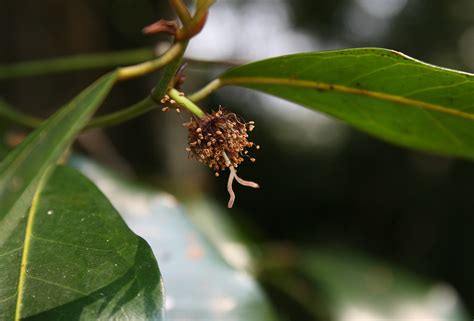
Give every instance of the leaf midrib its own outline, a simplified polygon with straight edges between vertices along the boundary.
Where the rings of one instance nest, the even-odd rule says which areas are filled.
[[[401,105],[416,107],[426,110],[434,111],[458,117],[464,119],[474,121],[474,114],[469,113],[441,105],[414,99],[407,98],[403,96],[386,93],[336,84],[307,80],[271,77],[225,77],[220,79],[219,86],[232,85],[283,85],[306,88],[315,89],[323,91],[364,96],[376,99],[395,103]]]
[[[26,279],[26,274],[31,243],[33,226],[38,207],[40,195],[46,181],[47,173],[45,173],[42,180],[38,185],[37,189],[33,198],[32,203],[28,215],[28,219],[26,224],[25,235],[23,244],[22,258],[20,267],[20,271],[18,284],[17,299],[15,309],[15,321],[19,321],[21,318],[21,314],[23,303],[24,291]]]

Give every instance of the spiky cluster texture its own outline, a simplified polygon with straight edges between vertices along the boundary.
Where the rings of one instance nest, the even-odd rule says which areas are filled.
[[[248,154],[248,148],[254,147],[259,148],[259,146],[248,140],[248,132],[252,131],[254,127],[254,122],[245,123],[234,113],[227,112],[221,108],[219,110],[210,114],[206,114],[203,118],[193,118],[188,122],[183,124],[188,130],[188,146],[186,149],[192,157],[205,164],[217,172],[232,166],[236,168],[241,163]],[[253,163],[255,159],[249,157]]]

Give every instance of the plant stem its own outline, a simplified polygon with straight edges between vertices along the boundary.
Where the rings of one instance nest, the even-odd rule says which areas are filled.
[[[175,83],[175,77],[177,72],[181,66],[185,50],[189,41],[182,41],[183,47],[181,52],[172,62],[168,64],[166,68],[164,69],[163,74],[160,80],[152,90],[150,96],[154,101],[160,101],[164,96],[168,90],[170,88],[174,87]]]
[[[101,128],[110,126],[118,124],[139,116],[149,111],[150,111],[156,107],[156,103],[148,96],[140,101],[126,108],[120,110],[116,112],[94,118],[89,123],[85,128],[87,129],[101,127]]]
[[[185,4],[180,0],[170,0],[170,5],[171,5],[181,21],[185,28],[191,23],[192,19],[191,15]]]
[[[6,65],[0,64],[0,80],[5,79],[10,79],[64,73],[69,72],[90,70],[114,67],[145,62],[155,58],[155,51],[151,48],[141,48],[137,49],[127,50],[116,52],[109,52],[77,55],[47,59],[20,62]],[[232,61],[204,60],[196,59],[192,58],[184,58],[186,62],[195,65],[209,65],[213,64],[233,66],[247,63],[243,61]]]
[[[118,124],[141,115],[156,108],[156,102],[149,96],[131,106],[119,111],[92,119],[85,128],[87,129],[91,128],[104,127]],[[36,118],[17,111],[2,100],[0,100],[0,115],[6,119],[29,128],[37,128],[43,121],[42,119]],[[175,89],[170,89],[168,92],[171,97],[184,107],[192,112],[199,117],[203,117],[204,113],[200,108],[187,98],[183,96]]]
[[[201,109],[188,98],[183,95],[177,90],[173,88],[172,88],[168,90],[168,95],[179,104],[184,107],[197,116],[197,117],[202,118],[205,114]]]
[[[198,68],[201,66],[207,67],[210,66],[218,66],[220,65],[226,67],[231,67],[240,65],[248,63],[248,61],[235,59],[221,60],[216,59],[210,60],[201,59],[197,58],[189,57],[189,56],[184,58],[187,63],[192,65]]]
[[[0,65],[0,79],[6,79],[33,76],[52,74],[74,71],[78,71],[105,68],[138,63],[155,58],[154,50],[150,48],[135,49],[117,52],[113,52],[90,54],[85,54],[59,58],[21,62],[8,65]]]
[[[216,0],[198,0],[196,6],[196,10],[191,20],[181,28],[176,31],[175,39],[180,40],[184,40],[189,39],[193,37],[200,32],[205,24],[208,14],[209,7],[213,5]]]
[[[160,80],[152,90],[149,96],[135,104],[131,106],[116,112],[100,117],[94,118],[86,128],[97,127],[102,127],[115,125],[143,114],[155,108],[157,101],[161,100],[166,93],[168,89],[174,85],[174,77],[181,64],[181,63],[188,41],[178,42],[180,51],[176,53],[173,59],[167,65]]]
[[[197,11],[202,10],[202,9],[206,10],[216,2],[216,0],[197,0]]]
[[[209,83],[204,87],[198,91],[188,96],[189,99],[196,102],[202,100],[213,92],[218,89],[223,85],[220,79],[215,79]]]
[[[93,119],[85,128],[97,127],[101,127],[114,125],[138,116],[151,110],[156,106],[155,102],[160,100],[165,95],[169,88],[171,88],[170,93],[177,102],[181,104],[199,117],[204,116],[204,112],[190,100],[183,96],[180,96],[178,91],[172,88],[174,85],[174,77],[181,64],[188,40],[178,40],[161,56],[154,60],[130,66],[117,69],[118,81],[139,77],[152,72],[162,67],[166,67],[160,80],[151,92],[150,96],[129,107],[114,113]],[[206,18],[208,8],[215,2],[212,0],[198,1],[198,9],[194,17],[192,17],[188,24],[191,28],[191,34],[185,34],[188,39],[201,30]],[[15,122],[31,127],[37,127],[41,121],[18,112],[10,108],[3,108],[3,114],[9,119]],[[179,0],[171,0],[172,5],[174,5],[177,12],[184,20],[189,13],[183,3]],[[183,13],[185,8],[187,14]],[[179,39],[176,35],[175,39]]]
[[[160,80],[149,96],[129,107],[110,114],[92,119],[86,128],[102,127],[115,125],[143,114],[155,108],[156,104],[155,101],[158,101],[165,95],[168,88],[173,85],[173,78],[180,65],[183,54],[188,42],[181,42],[174,45],[162,56],[154,61],[155,63],[151,66],[147,63],[141,64],[134,66],[122,68],[119,72],[119,78],[122,72],[121,80],[128,79],[133,77],[137,77],[145,72],[150,72],[158,66],[158,61],[164,65],[168,64]],[[0,101],[0,115],[13,122],[32,128],[38,127],[43,120],[29,116],[17,111],[2,101]]]
[[[0,100],[0,116],[8,120],[21,125],[32,128],[39,127],[43,120],[33,117],[18,111],[11,107],[11,106],[1,99]]]
[[[166,93],[169,87],[173,86],[173,78],[180,65],[185,49],[187,45],[187,41],[176,43],[169,48],[166,53],[153,61],[119,69],[119,73],[118,80],[124,80],[140,76],[153,71],[163,66],[167,65],[162,77],[149,96],[129,107],[110,114],[92,119],[86,128],[104,127],[114,125],[136,117],[149,111],[155,108],[156,104],[155,101],[159,101]],[[38,127],[41,124],[42,120],[27,115],[17,111],[2,101],[0,101],[0,115],[13,122],[32,128]]]
[[[170,47],[163,55],[156,59],[131,66],[119,68],[118,71],[118,81],[127,80],[133,78],[139,77],[157,70],[175,60],[178,56],[182,57],[186,44],[182,42],[177,42]]]

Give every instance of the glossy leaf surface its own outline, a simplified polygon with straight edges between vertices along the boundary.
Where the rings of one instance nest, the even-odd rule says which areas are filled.
[[[34,210],[29,214],[35,217],[30,239],[22,303],[22,316],[32,320],[60,320],[64,319],[89,320],[162,320],[163,308],[163,292],[161,278],[153,253],[147,243],[131,231],[104,195],[86,178],[74,169],[58,166],[37,199]]]
[[[277,96],[338,118],[362,130],[385,140],[401,145],[433,152],[474,159],[474,75],[446,69],[426,64],[391,50],[367,48],[290,55],[265,60],[233,68],[220,76],[220,85],[235,85],[242,86]]]
[[[0,163],[0,271],[0,319],[5,320],[20,319],[24,315],[21,311],[24,293],[22,284],[25,279],[28,248],[28,242],[34,222],[33,218],[29,219],[28,209],[35,210],[35,206],[32,206],[33,195],[39,190],[40,180],[43,184],[47,181],[48,174],[108,94],[116,78],[116,73],[111,73],[96,81],[33,132]]]

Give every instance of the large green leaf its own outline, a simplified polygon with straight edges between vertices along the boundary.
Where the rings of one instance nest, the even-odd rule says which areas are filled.
[[[95,82],[49,119],[40,127],[27,137],[27,139],[8,155],[0,164],[0,218],[2,225],[6,225],[3,220],[7,219],[12,211],[16,213],[21,212],[28,207],[37,184],[48,168],[58,160],[71,143],[77,134],[84,126],[109,92],[116,78],[116,73],[110,73]]]
[[[222,240],[219,249],[189,220],[188,214],[173,196],[153,190],[138,187],[119,179],[103,169],[84,159],[75,158],[73,164],[94,181],[108,197],[124,218],[130,227],[150,244],[160,264],[160,268],[166,287],[166,320],[197,320],[215,321],[219,320],[240,321],[272,321],[276,319],[271,307],[255,280],[245,271],[231,266],[221,254],[224,247],[233,257],[244,255],[234,243]],[[215,210],[210,207],[199,205],[202,210]]]
[[[116,78],[116,73],[110,73],[95,82],[59,111],[25,139],[25,141],[12,151],[0,164],[0,271],[0,318],[5,320],[18,319],[23,315],[20,311],[25,294],[23,290],[27,268],[31,232],[37,216],[30,214],[36,211],[36,206],[31,206],[30,213],[26,212],[32,203],[33,195],[39,190],[40,180],[44,186],[50,170],[69,146],[77,134],[87,122],[109,92]]]
[[[146,242],[132,232],[104,195],[87,179],[74,169],[59,166],[55,170],[44,189],[39,194],[30,215],[34,216],[34,223],[29,231],[27,259],[25,269],[25,276],[22,282],[21,317],[32,320],[161,320],[163,312],[163,292],[161,278],[153,253]],[[10,252],[5,256],[14,260],[18,257],[18,252]],[[8,315],[2,314],[0,319],[9,320]],[[11,295],[15,295],[15,289],[10,289]],[[3,274],[10,271],[2,269]]]
[[[350,49],[337,51],[297,54],[269,59],[233,68],[220,76],[219,85],[237,85],[247,87],[277,96],[328,114],[345,121],[358,128],[390,142],[424,150],[474,159],[474,75],[445,69],[426,64],[394,51],[382,49]]]

